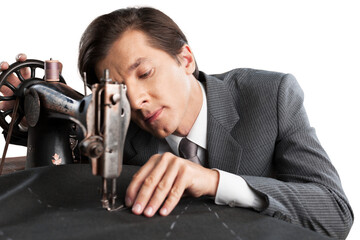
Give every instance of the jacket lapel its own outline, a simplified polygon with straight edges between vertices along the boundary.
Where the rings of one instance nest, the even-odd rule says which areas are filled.
[[[202,73],[206,81],[208,108],[207,144],[208,156],[208,163],[210,168],[216,168],[233,173],[237,173],[239,169],[241,157],[243,149],[236,140],[232,137],[231,132],[234,127],[239,120],[239,116],[237,112],[230,93],[227,89],[223,81],[216,78]]]

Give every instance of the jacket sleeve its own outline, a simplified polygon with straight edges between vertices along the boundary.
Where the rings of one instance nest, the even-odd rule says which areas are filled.
[[[345,239],[348,234],[353,222],[353,213],[346,197],[343,191],[339,177],[329,158],[317,139],[315,131],[310,125],[303,104],[303,93],[295,78],[291,75],[284,75],[279,86],[277,100],[277,110],[278,132],[275,148],[273,162],[275,173],[273,178],[269,178],[253,176],[241,176],[246,180],[250,187],[264,196],[267,203],[265,209],[259,209],[261,213],[295,223],[338,239]]]

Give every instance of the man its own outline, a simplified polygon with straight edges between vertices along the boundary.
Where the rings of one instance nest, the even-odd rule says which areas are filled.
[[[127,190],[125,203],[136,214],[143,214],[149,218],[158,212],[164,216],[170,214],[184,193],[196,197],[206,195],[214,197],[217,204],[251,208],[261,213],[300,225],[333,237],[345,239],[353,222],[353,214],[342,188],[338,175],[316,137],[314,129],[310,127],[303,105],[303,92],[292,75],[249,69],[236,69],[223,74],[211,76],[198,71],[193,53],[184,35],[175,23],[160,11],[150,8],[131,8],[116,11],[99,17],[90,24],[84,33],[80,43],[79,66],[80,73],[86,72],[90,83],[96,83],[105,69],[109,69],[111,79],[127,85],[132,117],[124,150],[124,164],[143,165],[133,178]],[[191,146],[196,154],[188,156],[184,146]]]

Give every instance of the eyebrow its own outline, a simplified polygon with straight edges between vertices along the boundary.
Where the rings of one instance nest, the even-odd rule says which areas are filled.
[[[136,69],[142,62],[147,61],[148,61],[148,59],[143,57],[139,58],[133,63],[133,64],[129,66],[127,71],[130,72]]]

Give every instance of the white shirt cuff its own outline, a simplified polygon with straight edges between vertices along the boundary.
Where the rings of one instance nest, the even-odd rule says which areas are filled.
[[[258,209],[256,210],[262,209],[265,204],[265,199],[263,198],[257,193],[252,189],[249,186],[244,179],[240,176],[231,173],[216,169],[219,173],[219,182],[215,199],[215,203],[219,205],[228,205],[232,207],[236,207],[251,208]]]

